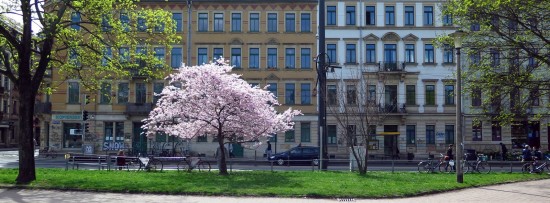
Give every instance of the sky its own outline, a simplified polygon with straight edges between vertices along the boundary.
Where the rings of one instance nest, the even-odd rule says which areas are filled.
[[[7,5],[11,2],[17,2],[20,0],[0,0],[0,12],[4,13],[2,14],[14,20],[18,23],[22,24],[22,19],[20,15],[15,14],[5,13],[8,9],[6,9],[6,5]],[[36,33],[41,30],[41,28],[38,23],[33,23],[32,25],[32,29],[34,33]],[[13,8],[11,11],[12,12],[14,12]],[[31,0],[31,2],[34,2],[34,0]],[[18,7],[17,10],[20,10]]]

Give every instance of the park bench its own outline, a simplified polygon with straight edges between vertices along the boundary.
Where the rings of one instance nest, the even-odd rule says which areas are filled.
[[[98,155],[68,155],[70,156],[66,156],[67,161],[66,164],[66,170],[68,170],[70,164],[71,166],[72,164],[72,169],[79,169],[79,166],[97,166],[99,170],[107,168],[109,171],[112,164],[112,160],[110,156]]]

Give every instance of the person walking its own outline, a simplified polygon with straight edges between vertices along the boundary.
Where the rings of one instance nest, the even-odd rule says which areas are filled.
[[[270,141],[267,141],[266,155],[269,160],[270,155],[271,157],[272,151],[272,147],[270,143]]]
[[[452,148],[453,148],[453,144],[450,144],[447,150],[445,158],[445,161],[447,161],[447,164],[450,160],[454,160]],[[455,166],[453,165],[451,169],[454,170],[455,170]],[[449,166],[448,163],[447,166]]]
[[[501,149],[501,157],[502,161],[506,161],[507,159],[507,153],[508,151],[506,147],[503,143],[500,143]]]

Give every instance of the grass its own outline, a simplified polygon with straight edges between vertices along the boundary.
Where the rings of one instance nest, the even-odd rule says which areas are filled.
[[[370,198],[402,197],[419,195],[472,187],[512,182],[550,178],[547,174],[540,175],[512,173],[465,174],[463,184],[456,183],[456,174],[422,174],[415,172],[370,172],[366,175],[348,172],[312,172],[300,171],[278,172],[261,171],[243,172],[234,172],[228,176],[220,176],[214,172],[195,172],[189,173],[172,171],[151,173],[143,172],[81,170],[37,169],[37,180],[25,187],[39,189],[80,190],[106,192],[139,193],[212,195],[227,196],[265,196],[335,198],[339,197]],[[15,187],[15,179],[17,175],[17,169],[0,169],[0,187]]]

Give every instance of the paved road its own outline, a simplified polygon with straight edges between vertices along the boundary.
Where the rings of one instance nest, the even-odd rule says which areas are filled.
[[[510,203],[521,202],[538,203],[549,202],[550,198],[548,187],[550,184],[550,179],[545,180],[515,183],[467,189],[431,195],[410,198],[394,199],[364,199],[360,200],[348,199],[339,200],[337,199],[316,199],[294,198],[265,198],[243,197],[212,197],[169,195],[129,194],[105,193],[40,190],[8,189],[0,189],[0,202],[7,203],[36,202],[53,202],[57,203],[80,202],[94,203],[127,202],[137,203],[142,202],[179,202],[188,203],[215,202],[234,203],[232,202],[247,203],[319,203],[350,202],[388,202],[393,203],[408,202],[417,202],[421,203],[430,202],[487,202]]]

